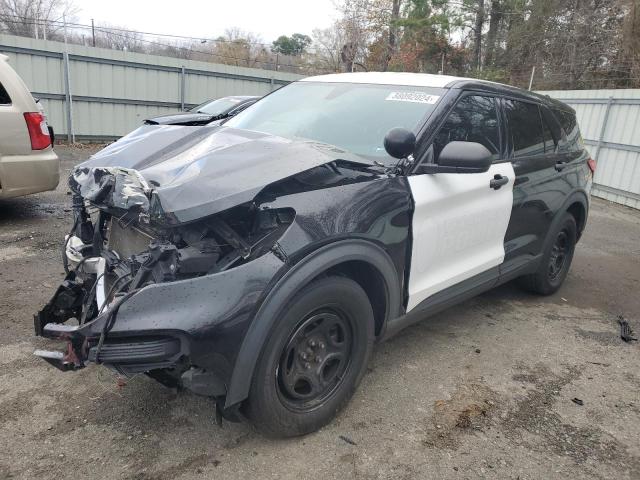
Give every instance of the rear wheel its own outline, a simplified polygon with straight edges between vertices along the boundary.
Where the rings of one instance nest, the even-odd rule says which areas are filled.
[[[577,228],[575,218],[569,213],[564,213],[557,228],[552,234],[552,239],[545,251],[538,271],[532,274],[524,276],[518,279],[519,284],[526,290],[543,295],[549,295],[555,293],[560,287],[564,281],[569,271],[574,253],[577,235]]]
[[[374,339],[374,325],[373,312],[366,294],[356,282],[342,277],[326,277],[310,284],[297,294],[287,307],[271,333],[261,354],[252,382],[249,397],[243,408],[244,412],[263,433],[272,436],[285,437],[301,435],[315,431],[329,422],[351,397],[363,375],[371,352]]]

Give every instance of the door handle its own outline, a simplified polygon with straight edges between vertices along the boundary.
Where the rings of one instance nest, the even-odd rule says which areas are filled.
[[[568,166],[568,162],[561,161],[557,161],[555,165],[555,170],[559,172],[560,171],[561,171]]]
[[[500,175],[501,174],[496,174],[493,179],[490,180],[490,188],[496,190],[500,189],[503,185],[506,185],[509,181],[508,177]]]

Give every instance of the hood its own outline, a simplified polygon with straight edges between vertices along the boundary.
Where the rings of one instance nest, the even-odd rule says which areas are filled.
[[[158,126],[148,125],[140,128],[107,147],[76,168],[70,181],[73,190],[90,199],[94,189],[100,189],[100,195],[93,194],[93,198],[112,199],[107,205],[136,205],[143,210],[148,208],[154,217],[162,216],[169,223],[184,223],[208,216],[252,200],[267,185],[321,165],[340,160],[370,166],[372,162],[332,146],[316,142],[293,140],[262,133],[219,126],[193,128],[181,126]],[[146,206],[138,200],[131,203],[122,198],[132,190],[116,191],[117,186],[135,186],[136,193],[149,190],[150,204]]]
[[[193,112],[183,112],[174,114],[160,116],[151,118],[144,121],[145,124],[152,125],[175,125],[194,126],[205,125],[218,118],[221,116],[203,113]]]

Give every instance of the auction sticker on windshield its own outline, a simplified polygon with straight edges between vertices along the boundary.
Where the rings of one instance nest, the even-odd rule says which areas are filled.
[[[408,92],[392,92],[387,96],[385,100],[396,101],[401,101],[417,103],[434,104],[437,102],[440,96],[425,94],[427,93],[416,91],[410,91]]]

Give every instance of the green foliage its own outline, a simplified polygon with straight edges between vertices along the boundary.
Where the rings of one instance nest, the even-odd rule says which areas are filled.
[[[389,69],[433,73],[443,70],[447,74],[477,77],[527,87],[535,66],[534,88],[608,88],[640,86],[640,13],[640,0],[403,0],[400,18],[388,23],[388,28],[400,27],[398,45],[388,63]],[[378,54],[387,51],[384,33],[378,32],[368,51]]]
[[[271,52],[289,56],[300,56],[312,42],[312,39],[306,35],[298,33],[295,33],[290,37],[283,35],[274,41],[272,43]]]

